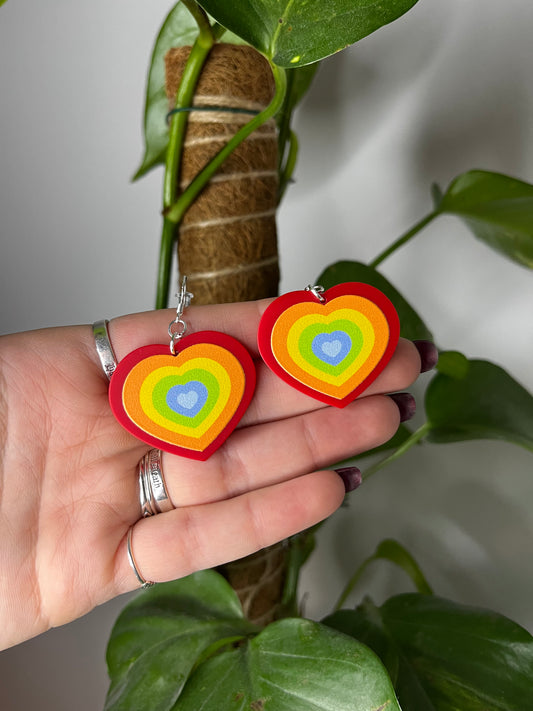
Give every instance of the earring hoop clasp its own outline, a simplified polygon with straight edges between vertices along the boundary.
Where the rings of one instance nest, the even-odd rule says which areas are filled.
[[[324,287],[320,285],[314,285],[309,284],[309,285],[305,287],[305,291],[311,292],[316,299],[322,303],[326,303],[326,299],[323,295]]]
[[[183,275],[181,286],[179,292],[177,293],[178,301],[175,318],[169,325],[168,330],[168,334],[170,338],[170,352],[174,357],[176,354],[176,345],[179,341],[187,333],[188,325],[182,318],[185,309],[190,306],[193,294],[187,291],[187,277]]]

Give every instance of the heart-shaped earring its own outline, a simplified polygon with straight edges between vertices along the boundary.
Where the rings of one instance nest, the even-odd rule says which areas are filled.
[[[109,390],[109,399],[112,411],[119,423],[134,436],[155,448],[197,460],[205,460],[220,447],[235,428],[250,403],[255,388],[256,374],[252,358],[244,346],[231,336],[216,331],[204,331],[186,336],[187,325],[182,316],[192,297],[186,290],[186,276],[182,283],[176,317],[169,326],[170,345],[151,345],[140,348],[128,354],[118,365],[111,378]]]
[[[288,293],[278,298],[265,310],[258,329],[258,344],[261,355],[267,366],[283,380],[304,393],[327,404],[342,408],[368,387],[383,370],[395,351],[399,337],[399,318],[391,302],[381,291],[367,284],[352,282],[335,286],[326,291],[321,286],[308,286],[305,290]]]

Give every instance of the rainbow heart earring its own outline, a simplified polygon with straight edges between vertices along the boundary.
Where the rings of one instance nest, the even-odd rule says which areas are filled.
[[[283,380],[302,392],[324,403],[341,408],[345,406],[367,388],[383,370],[394,353],[399,337],[399,318],[391,302],[381,291],[367,284],[351,282],[337,285],[325,291],[321,286],[308,286],[305,290],[290,292],[276,299],[265,311],[258,327],[258,344],[260,353],[267,366]]]
[[[180,290],[176,317],[169,326],[170,345],[148,345],[129,353],[118,365],[111,378],[109,390],[109,399],[112,411],[119,423],[134,436],[153,447],[196,460],[205,460],[219,448],[235,428],[250,403],[255,387],[256,373],[252,358],[244,346],[231,336],[216,331],[205,331],[186,335],[188,327],[182,316],[192,297],[187,291],[184,276]]]

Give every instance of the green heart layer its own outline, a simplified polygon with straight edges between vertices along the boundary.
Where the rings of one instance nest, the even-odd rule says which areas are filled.
[[[330,323],[319,323],[313,324],[304,329],[298,342],[298,348],[303,358],[311,365],[315,368],[329,375],[336,376],[341,374],[352,364],[359,354],[363,345],[363,335],[359,327],[353,322],[346,319],[340,319]],[[329,364],[319,359],[312,351],[312,344],[315,337],[324,333],[330,334],[336,331],[342,331],[348,335],[351,340],[352,345],[350,351],[342,361],[336,365]]]
[[[201,369],[191,369],[182,376],[176,375],[170,375],[163,378],[157,383],[153,390],[152,400],[154,407],[160,415],[177,424],[190,428],[194,428],[200,425],[210,414],[218,399],[220,390],[218,380],[208,371]],[[206,387],[208,395],[206,402],[199,412],[193,417],[188,417],[181,415],[168,406],[166,398],[171,388],[177,385],[184,385],[192,381],[199,381]]]

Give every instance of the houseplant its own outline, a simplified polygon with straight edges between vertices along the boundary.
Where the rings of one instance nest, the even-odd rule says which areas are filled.
[[[298,617],[297,584],[299,569],[313,548],[313,531],[288,542],[278,621],[265,626],[246,619],[233,590],[219,574],[209,570],[181,581],[156,587],[130,604],[117,621],[107,653],[112,682],[106,707],[112,709],[140,707],[161,708],[339,709],[398,708],[396,696],[404,709],[522,708],[533,695],[533,639],[525,630],[495,613],[469,608],[435,596],[419,567],[405,548],[395,541],[383,540],[373,555],[360,565],[337,603],[335,611],[320,624]],[[167,19],[155,48],[148,93],[146,121],[147,150],[139,175],[163,159],[167,163],[158,306],[167,304],[169,257],[181,221],[209,181],[239,144],[271,117],[278,116],[280,195],[284,192],[295,162],[295,139],[290,132],[290,114],[311,81],[315,62],[403,14],[414,2],[392,2],[366,6],[351,2],[320,4],[239,3],[231,5],[208,1],[178,3]],[[447,442],[498,437],[533,450],[533,398],[501,368],[487,361],[468,359],[459,352],[442,350],[438,371],[427,388],[425,401],[426,421],[412,433],[403,427],[365,471],[366,478],[422,441]],[[316,281],[327,287],[343,281],[363,281],[376,285],[391,297],[399,312],[404,336],[413,339],[431,337],[428,327],[376,267],[440,215],[452,214],[464,219],[476,237],[526,267],[533,265],[533,186],[501,174],[472,170],[458,176],[445,191],[433,185],[433,210],[369,264],[343,261],[329,266]],[[195,101],[195,82],[212,47],[219,40],[240,43],[243,39],[269,60],[276,83],[270,105],[260,111],[179,191],[175,181],[189,112],[225,109]],[[392,561],[408,572],[418,592],[394,596],[378,608],[368,597],[354,610],[341,609],[365,569],[376,560]],[[168,47],[181,44],[196,36],[171,113],[170,139],[161,132],[161,115],[167,111],[157,64]],[[187,9],[197,26],[192,28],[184,13]],[[385,671],[362,641],[381,658]],[[214,265],[212,279],[221,273]]]
[[[124,122],[125,120],[129,120],[129,119],[123,116],[121,116],[121,121]],[[308,275],[306,273],[305,277],[306,281],[308,279]],[[442,452],[441,448],[440,450],[439,448],[439,452]],[[356,251],[354,248],[354,252],[356,253]],[[299,278],[301,278],[301,275],[299,275]],[[305,149],[308,150],[309,150],[309,148]],[[352,252],[349,253],[352,254]],[[345,255],[340,255],[343,256]]]

